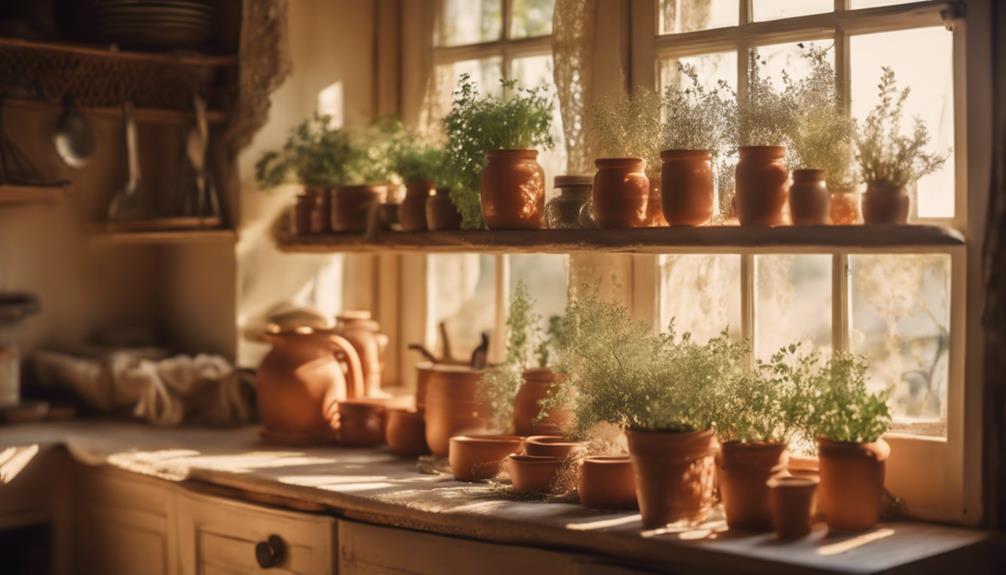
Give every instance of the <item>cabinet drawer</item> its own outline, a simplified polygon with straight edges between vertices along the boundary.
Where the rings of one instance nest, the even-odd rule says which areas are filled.
[[[190,575],[201,575],[231,573],[322,574],[335,573],[336,523],[333,518],[273,509],[195,493],[186,493],[180,496],[179,511],[179,532],[183,573]],[[276,565],[266,569],[261,568],[256,555],[256,546],[269,540],[270,536],[277,536],[282,550],[282,558]]]

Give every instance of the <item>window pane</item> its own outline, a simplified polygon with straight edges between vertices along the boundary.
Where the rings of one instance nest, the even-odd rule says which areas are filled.
[[[495,256],[487,254],[429,254],[428,259],[428,286],[429,316],[437,326],[442,320],[446,323],[453,354],[457,359],[468,359],[472,351],[479,345],[481,332],[493,332],[495,320],[495,291],[496,273]]]
[[[737,70],[737,55],[736,51],[714,53],[678,58],[663,58],[659,60],[659,88],[661,93],[669,88],[677,88],[683,80],[678,69],[678,63],[694,66],[699,80],[707,89],[714,89],[720,80],[726,81],[731,88],[736,90]]]
[[[895,255],[866,255],[850,256],[852,319],[850,344],[853,351],[868,356],[871,362],[870,383],[875,389],[892,389],[889,403],[896,421],[902,422],[945,421],[949,349],[949,304],[950,256],[946,254],[899,254]],[[933,426],[921,432],[944,434],[943,426]]]
[[[553,15],[555,0],[512,0],[512,11],[510,33],[511,38],[533,37],[549,35],[552,31]]]
[[[546,176],[546,194],[550,199],[553,189],[553,176],[564,173],[566,166],[566,152],[561,112],[555,89],[553,74],[553,60],[551,55],[543,55],[513,59],[511,65],[511,78],[517,80],[520,86],[525,87],[547,86],[549,93],[553,100],[552,134],[555,146],[552,150],[541,150],[538,160],[545,170]]]
[[[833,11],[835,6],[834,0],[801,0],[797,2],[790,0],[753,0],[753,16],[755,21],[763,21],[829,12]]]
[[[659,11],[659,29],[661,34],[667,34],[733,26],[738,25],[739,9],[738,0],[660,0]]]
[[[732,336],[739,339],[741,335],[740,295],[740,255],[663,255],[660,261],[660,326],[665,329],[673,318],[678,333],[689,332],[700,342],[719,334],[726,326]]]
[[[476,43],[500,39],[502,28],[502,0],[442,0],[442,12],[437,31],[437,46],[451,46]]]
[[[794,80],[799,80],[809,75],[812,66],[802,55],[807,49],[814,48],[825,49],[833,47],[834,43],[831,39],[817,41],[791,42],[779,44],[759,46],[755,49],[763,62],[761,70],[762,76],[769,78],[774,86],[779,89],[784,88],[782,79],[784,71]],[[834,67],[834,50],[829,51],[831,65]]]
[[[831,352],[832,338],[832,292],[831,277],[832,255],[768,255],[756,256],[757,275],[756,290],[756,353],[758,357],[767,359],[782,347],[797,342],[808,342],[827,356]]]
[[[855,9],[875,7],[911,3],[920,1],[918,0],[851,0],[851,8]]]
[[[565,310],[567,298],[569,255],[524,254],[508,255],[510,271],[509,288],[511,294],[520,281],[524,282],[535,304],[534,311],[545,319],[553,315],[562,315]]]
[[[891,66],[895,71],[899,87],[909,87],[912,92],[905,103],[903,128],[906,132],[913,127],[912,118],[918,117],[925,121],[932,137],[930,151],[947,152],[954,144],[953,63],[952,33],[941,27],[854,36],[851,37],[852,95],[852,113],[861,121],[877,103],[877,85],[880,79],[882,66]],[[940,171],[918,180],[917,195],[912,208],[918,217],[954,217],[954,164],[952,154]]]
[[[502,61],[501,57],[494,57],[478,60],[465,60],[437,66],[435,72],[436,105],[432,113],[434,119],[438,120],[447,114],[450,110],[453,92],[461,75],[468,73],[473,81],[477,83],[480,92],[499,95],[501,91]]]

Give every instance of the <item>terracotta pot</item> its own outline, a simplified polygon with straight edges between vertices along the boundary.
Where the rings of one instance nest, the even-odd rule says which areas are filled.
[[[797,169],[792,172],[793,181],[789,193],[789,201],[792,225],[828,225],[830,218],[831,200],[825,179],[825,171],[816,169]]]
[[[559,195],[550,200],[545,207],[546,224],[549,229],[580,229],[580,213],[586,203],[590,198],[592,189],[593,177],[586,175],[563,175],[555,177],[554,187],[559,191]]]
[[[883,440],[867,444],[839,442],[818,438],[818,447],[820,466],[820,502],[824,516],[830,530],[841,531],[865,531],[875,526],[880,516],[884,487],[885,463],[890,453],[890,446]]]
[[[425,412],[426,396],[429,382],[432,377],[436,366],[430,362],[423,362],[416,365],[417,377],[417,385],[415,393],[415,405],[417,410],[421,413]]]
[[[859,221],[859,199],[854,191],[842,192],[837,192],[830,189],[830,219],[832,225],[856,225]]]
[[[383,201],[387,191],[384,185],[355,185],[339,187],[332,195],[331,218],[331,226],[333,231],[340,232],[358,232],[367,230],[371,215],[375,205]]]
[[[346,339],[330,333],[305,330],[267,334],[266,338],[273,346],[256,371],[256,398],[259,414],[266,430],[275,434],[310,436],[330,436],[332,432],[331,422],[336,413],[337,401],[362,396],[362,371],[358,357],[353,347]],[[344,372],[344,364],[348,369],[348,379]]]
[[[353,346],[360,358],[364,380],[364,395],[368,397],[377,395],[380,391],[383,366],[383,356],[388,343],[388,337],[380,332],[380,325],[372,319],[370,311],[344,311],[336,316],[337,321],[335,331],[349,341]]]
[[[739,161],[736,167],[736,190],[734,199],[736,212],[741,225],[775,226],[783,223],[783,209],[786,203],[789,174],[784,162],[785,146],[741,146],[739,150]]]
[[[564,491],[563,486],[559,485],[557,481],[565,464],[565,459],[560,457],[511,454],[509,458],[508,468],[511,476],[513,491],[517,493],[558,493]]]
[[[311,215],[310,226],[311,233],[327,233],[332,231],[331,220],[332,204],[334,191],[330,189],[310,187],[305,189],[305,195],[314,198],[314,207]]]
[[[435,192],[432,182],[406,182],[405,187],[405,197],[398,206],[398,219],[403,231],[427,231],[426,206],[427,201]]]
[[[423,414],[416,410],[404,409],[394,409],[388,411],[385,433],[385,440],[391,452],[397,455],[409,457],[422,455],[429,452],[425,437],[425,424]]]
[[[561,433],[561,428],[569,422],[570,414],[567,410],[555,410],[539,421],[537,419],[541,412],[540,402],[549,396],[557,379],[556,375],[550,369],[544,368],[527,369],[523,375],[524,382],[516,395],[514,400],[513,421],[515,432],[520,435],[557,435]]]
[[[545,187],[545,172],[537,161],[538,151],[533,150],[495,150],[486,152],[486,164],[481,173],[481,185],[480,192],[482,211],[486,225],[490,230],[523,229],[538,229],[544,227]]]
[[[438,456],[448,455],[451,436],[479,431],[487,428],[490,422],[491,407],[478,397],[478,381],[482,375],[480,371],[458,366],[437,366],[432,373],[427,388],[425,409],[426,439],[432,453]]]
[[[713,176],[710,152],[705,150],[666,150],[661,152],[662,165],[661,174],[661,197],[663,214],[670,226],[697,226],[707,223],[713,214]]]
[[[570,441],[560,436],[548,435],[538,435],[526,437],[524,445],[527,455],[557,457],[565,459],[582,456],[586,448],[583,442]]]
[[[647,202],[646,227],[667,227],[668,223],[663,213],[662,206],[662,194],[660,177],[659,172],[655,174],[647,174],[649,185],[649,194]]]
[[[636,483],[630,456],[591,456],[584,459],[580,468],[577,491],[582,505],[594,509],[628,510],[637,508]]]
[[[595,164],[598,169],[595,175],[591,201],[593,221],[600,228],[627,228],[646,227],[649,196],[649,181],[644,172],[645,162],[639,158],[604,158],[595,160]]]
[[[428,229],[432,231],[447,230],[456,230],[460,228],[462,221],[462,216],[451,200],[449,194],[449,189],[445,188],[437,188],[434,195],[429,197],[426,202],[426,220]]]
[[[793,476],[819,478],[819,459],[815,456],[800,456],[791,454],[787,466],[788,473]]]
[[[784,443],[744,443],[731,441],[722,444],[718,459],[718,479],[728,526],[732,529],[772,530],[772,517],[769,505],[767,482],[772,479],[784,476],[787,472],[788,454]]]
[[[350,447],[371,447],[384,445],[386,420],[386,405],[379,401],[362,399],[340,401],[336,410],[338,411],[337,437],[340,444]]]
[[[644,527],[652,529],[680,520],[701,521],[706,517],[714,501],[715,475],[714,455],[717,449],[713,431],[687,432],[682,433],[634,430],[626,430],[629,450],[635,475],[638,501]]]
[[[302,194],[297,196],[296,202],[293,214],[293,229],[296,234],[300,236],[308,235],[318,233],[322,230],[321,226],[316,224],[315,220],[319,211],[320,204],[316,196],[309,194]]]
[[[797,539],[805,536],[811,532],[815,510],[818,479],[809,477],[779,477],[769,480],[767,485],[769,493],[769,506],[771,510],[773,527],[779,539],[788,540]]]
[[[449,445],[449,464],[455,479],[462,481],[480,481],[493,478],[501,471],[503,464],[509,455],[520,451],[522,440],[520,436],[502,435],[458,435],[450,438]]]
[[[866,191],[862,196],[861,204],[864,223],[869,224],[903,224],[907,223],[910,205],[910,199],[904,187],[899,188],[874,184],[869,184]]]

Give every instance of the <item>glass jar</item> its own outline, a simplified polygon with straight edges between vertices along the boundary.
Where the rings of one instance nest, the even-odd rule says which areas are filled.
[[[582,227],[580,221],[580,215],[584,205],[591,199],[593,176],[585,175],[561,175],[555,177],[554,183],[559,195],[551,199],[545,207],[546,222],[549,229],[576,229]]]

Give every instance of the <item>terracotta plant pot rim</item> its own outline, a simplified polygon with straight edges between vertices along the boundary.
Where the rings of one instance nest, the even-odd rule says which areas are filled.
[[[564,458],[553,456],[542,456],[514,453],[509,455],[510,460],[520,464],[529,465],[542,465],[553,466],[560,465],[564,462]]]
[[[496,434],[476,435],[469,434],[465,435],[457,435],[450,438],[450,442],[467,443],[482,443],[495,444],[512,443],[518,445],[522,443],[523,439],[521,436]]]
[[[631,464],[631,456],[627,454],[625,455],[613,455],[601,456],[597,455],[593,456],[587,456],[582,460],[585,463],[600,465],[616,465]]]
[[[489,150],[485,152],[485,158],[499,157],[521,159],[536,159],[539,153],[537,149],[530,148],[532,149],[507,149]]]
[[[826,175],[826,171],[824,169],[814,168],[798,168],[791,171],[794,180],[799,179],[815,180],[824,179]]]
[[[645,164],[645,160],[638,157],[609,157],[607,158],[599,158],[595,159],[595,166],[599,168],[627,167],[638,165],[641,169]]]
[[[592,187],[593,183],[593,174],[564,174],[555,176],[554,181],[554,187],[559,188],[570,188],[575,189]]]
[[[819,478],[810,476],[787,476],[771,478],[767,482],[767,486],[771,488],[792,489],[803,489],[818,486],[820,482]]]
[[[659,430],[629,427],[625,431],[638,434],[659,434],[681,436],[691,435],[695,436],[706,435],[714,435],[714,429],[687,431]]]
[[[694,158],[707,159],[711,158],[712,154],[710,150],[698,149],[671,149],[660,151],[661,160],[676,159],[683,159]]]
[[[584,442],[571,441],[559,435],[548,435],[541,434],[537,435],[529,436],[524,439],[525,443],[531,443],[548,445],[553,446],[562,446],[579,447],[585,445]]]
[[[834,457],[874,457],[881,461],[886,460],[890,454],[890,446],[882,437],[873,442],[866,442],[862,443],[852,442],[836,441],[821,437],[816,439],[819,449],[819,458],[823,456]]]
[[[389,187],[385,182],[380,184],[362,184],[340,185],[335,188],[336,191],[340,191],[344,190],[349,191],[370,191],[379,192],[383,189]]]
[[[784,155],[786,148],[784,145],[748,145],[746,146],[739,146],[737,150],[741,153],[744,153],[756,155],[760,154],[773,155]]]
[[[868,183],[867,188],[864,194],[874,194],[883,195],[887,194],[892,195],[907,195],[906,186],[896,186],[892,184],[880,183]]]

